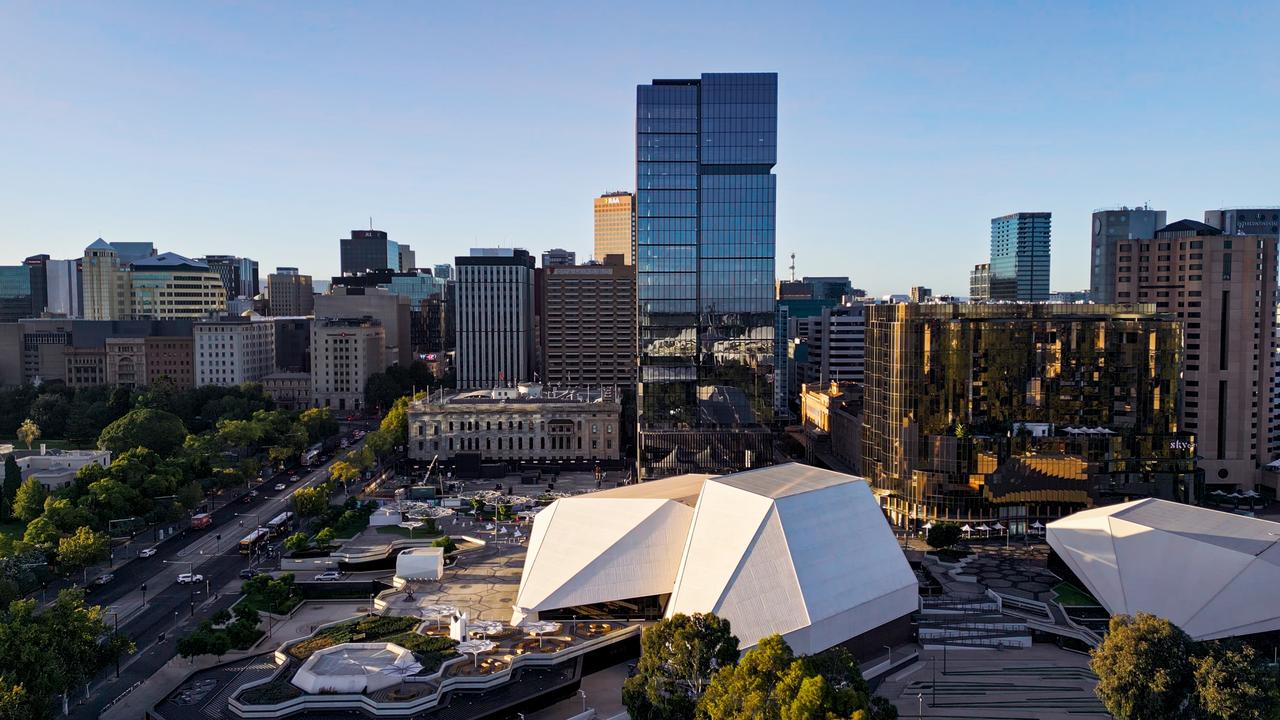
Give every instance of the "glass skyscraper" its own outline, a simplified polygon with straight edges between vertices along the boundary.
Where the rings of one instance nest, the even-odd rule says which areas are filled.
[[[659,80],[637,87],[636,146],[636,251],[639,339],[639,466],[642,477],[657,477],[686,472],[723,472],[769,464],[771,455],[773,345],[775,329],[775,236],[777,80],[776,73],[717,73],[686,80]]]
[[[1029,302],[1048,301],[1050,290],[1050,252],[1051,212],[1020,212],[991,219],[990,264],[990,299]]]

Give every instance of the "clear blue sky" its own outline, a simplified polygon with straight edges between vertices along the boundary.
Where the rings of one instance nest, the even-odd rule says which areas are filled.
[[[264,270],[294,264],[321,278],[338,270],[338,237],[369,222],[415,247],[420,266],[447,260],[475,244],[591,250],[591,198],[605,190],[633,188],[633,87],[656,77],[694,76],[703,71],[779,71],[778,274],[795,251],[799,274],[847,274],[876,295],[923,283],[939,291],[967,292],[967,270],[986,257],[990,217],[1020,209],[1054,213],[1053,287],[1086,287],[1089,213],[1094,207],[1150,202],[1175,219],[1225,205],[1279,204],[1280,5],[1199,3],[770,3],[732,6],[707,3],[3,3],[0,17],[0,264],[40,251],[76,257],[92,239],[148,241],[181,254],[232,253],[257,258]]]

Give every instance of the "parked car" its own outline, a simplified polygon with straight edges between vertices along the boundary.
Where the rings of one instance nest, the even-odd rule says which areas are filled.
[[[239,577],[243,579],[250,579],[256,576],[258,573],[257,571],[251,568],[247,568],[240,571]]]
[[[149,547],[144,549],[139,552],[139,558],[149,558],[157,554],[157,549],[153,547]]]
[[[335,581],[341,579],[341,573],[338,571],[328,571],[315,575],[313,579],[316,581]]]
[[[114,579],[114,574],[109,573],[96,577],[90,582],[94,586],[101,586],[105,585]]]
[[[183,573],[178,575],[176,580],[178,584],[186,584],[203,582],[204,578],[201,574]]]
[[[282,482],[283,483],[278,483],[274,486],[274,490],[277,491],[281,491],[286,489],[286,484]]]

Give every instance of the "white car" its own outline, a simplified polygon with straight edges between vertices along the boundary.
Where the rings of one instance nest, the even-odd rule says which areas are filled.
[[[186,584],[203,582],[204,580],[203,576],[199,574],[187,573],[182,573],[177,576],[177,584]]]
[[[139,552],[139,558],[148,558],[153,556],[157,554],[157,549],[153,547],[149,548],[145,548]]]
[[[285,483],[277,483],[274,487],[275,492],[276,491],[280,491],[285,490],[287,486],[286,485]]]
[[[335,581],[341,579],[341,573],[337,571],[328,571],[315,575],[313,579],[316,581]]]

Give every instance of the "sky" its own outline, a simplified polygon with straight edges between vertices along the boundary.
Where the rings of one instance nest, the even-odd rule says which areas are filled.
[[[1053,212],[1052,287],[1064,290],[1088,287],[1089,213],[1096,208],[1148,202],[1174,219],[1225,206],[1279,206],[1280,53],[1274,43],[1280,4],[1192,3],[779,2],[743,3],[302,3],[46,3],[17,0],[0,6],[0,265],[37,253],[76,258],[92,240],[143,241],[188,256],[235,254],[259,260],[263,276],[281,264],[322,278],[338,273],[338,238],[370,224],[415,249],[419,266],[449,261],[473,246],[562,247],[591,255],[593,198],[604,191],[634,188],[634,87],[655,78],[696,77],[702,72],[775,71],[779,73],[777,273],[785,278],[794,252],[797,275],[845,275],[874,295],[905,291],[914,284],[966,295],[970,267],[987,259],[990,218],[1016,211]]]

